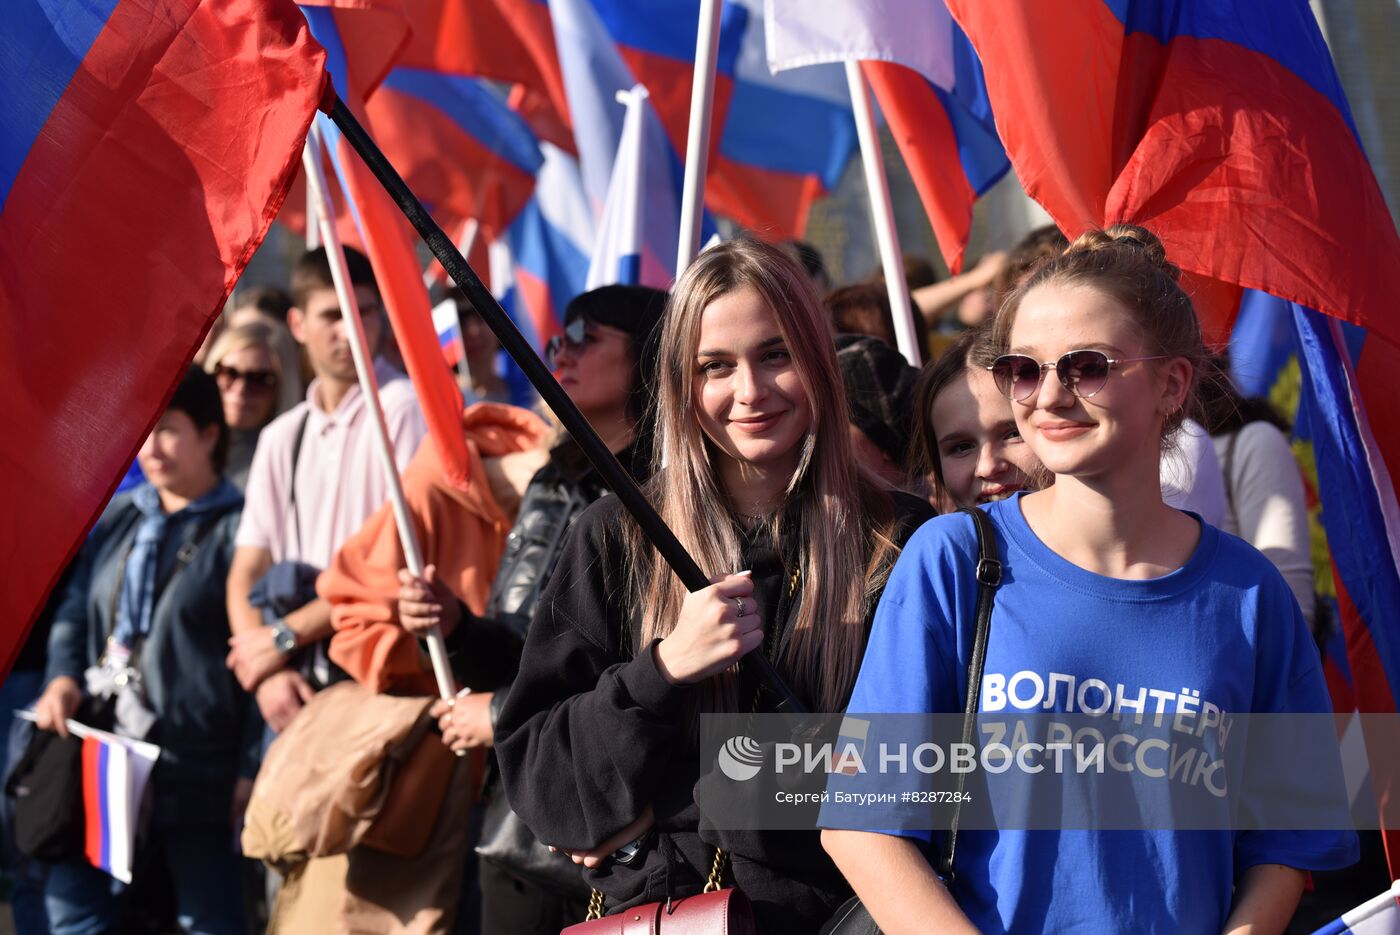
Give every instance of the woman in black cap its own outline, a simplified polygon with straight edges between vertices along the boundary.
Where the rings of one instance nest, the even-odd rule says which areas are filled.
[[[401,571],[399,618],[407,630],[423,631],[437,621],[449,636],[458,626],[485,627],[514,634],[512,658],[491,660],[502,682],[494,691],[475,691],[439,709],[444,742],[456,750],[490,746],[495,722],[519,663],[519,652],[537,604],[562,549],[566,531],[584,509],[608,491],[573,439],[565,436],[550,450],[549,461],[534,476],[526,489],[494,581],[483,618],[462,623],[470,613],[441,581],[428,582]],[[649,410],[655,377],[657,335],[666,304],[666,293],[646,287],[617,285],[596,289],[576,297],[566,308],[564,332],[547,347],[547,357],[565,391],[620,461],[641,481],[650,467],[651,441],[643,416]],[[573,888],[541,886],[502,861],[507,857],[489,850],[480,864],[482,932],[541,933],[552,935],[583,914],[588,896],[575,867],[561,854],[549,876],[575,880]],[[488,836],[510,817],[501,790],[494,782],[488,786]],[[524,852],[528,840],[512,853]]]

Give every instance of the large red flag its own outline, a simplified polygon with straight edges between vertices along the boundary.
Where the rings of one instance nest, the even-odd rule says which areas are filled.
[[[1060,3],[984,3],[949,0],[948,6],[975,46],[984,65],[991,103],[1004,144],[1023,185],[1071,238],[1090,226],[1126,219],[1147,225],[1161,237],[1174,261],[1188,272],[1234,286],[1258,289],[1376,330],[1393,344],[1400,343],[1400,317],[1391,313],[1400,287],[1400,241],[1355,132],[1326,48],[1306,3],[1153,0],[1124,7],[1101,0],[1066,0]],[[1226,302],[1202,321],[1215,338],[1228,337],[1230,323],[1219,318],[1239,294],[1225,289]]]
[[[10,0],[0,10],[0,71],[6,91],[0,109],[0,406],[0,556],[6,570],[0,593],[0,660],[6,671],[38,608],[133,458],[282,202],[324,83],[324,56],[294,5],[283,0],[95,0],[80,3]]]

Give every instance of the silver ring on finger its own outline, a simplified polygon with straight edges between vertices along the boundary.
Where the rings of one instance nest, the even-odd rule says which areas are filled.
[[[748,611],[743,596],[734,598],[738,616],[743,617],[747,615]]]

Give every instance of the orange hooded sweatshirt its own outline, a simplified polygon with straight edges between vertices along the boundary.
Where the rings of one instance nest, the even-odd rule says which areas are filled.
[[[547,430],[542,420],[524,409],[493,403],[476,403],[463,412],[463,427],[470,459],[471,482],[461,490],[446,480],[436,448],[429,437],[421,446],[403,475],[404,491],[425,564],[435,564],[438,575],[475,614],[482,614],[513,519],[502,511],[485,479],[483,459],[524,451],[543,444]],[[342,546],[317,582],[317,593],[331,603],[334,630],[329,657],[360,683],[378,693],[435,695],[436,689],[430,666],[415,637],[400,626],[397,616],[398,570],[407,566],[390,504],[385,504]]]

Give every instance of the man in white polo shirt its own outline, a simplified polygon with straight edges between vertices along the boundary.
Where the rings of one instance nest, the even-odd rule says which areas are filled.
[[[254,693],[264,719],[274,731],[282,731],[318,687],[324,687],[331,674],[323,645],[332,633],[329,604],[309,593],[309,602],[280,616],[267,614],[250,602],[250,594],[274,565],[314,584],[314,571],[328,567],[335,552],[388,497],[365,398],[360,389],[350,349],[350,332],[344,323],[324,248],[307,253],[294,268],[291,285],[295,304],[287,321],[296,340],[304,346],[315,375],[304,401],[277,418],[262,431],[251,467],[227,588],[228,615],[233,633],[228,663],[245,689]],[[425,433],[425,423],[408,379],[376,357],[381,402],[397,465],[405,468]],[[380,298],[370,264],[362,254],[346,248],[347,265],[371,351],[378,348],[385,327]],[[295,653],[303,658],[301,666],[288,665]],[[296,562],[301,568],[280,565]]]

